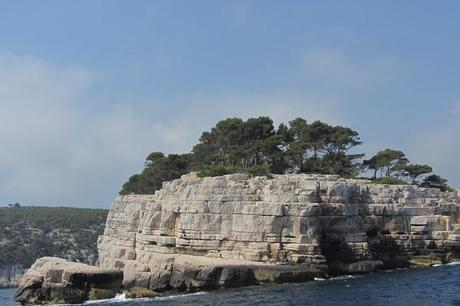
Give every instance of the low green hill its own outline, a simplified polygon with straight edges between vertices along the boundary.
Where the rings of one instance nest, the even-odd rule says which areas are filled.
[[[58,207],[6,207],[0,209],[0,269],[15,265],[27,268],[38,258],[45,256],[56,256],[76,261],[94,264],[97,259],[97,237],[103,233],[108,210]]]

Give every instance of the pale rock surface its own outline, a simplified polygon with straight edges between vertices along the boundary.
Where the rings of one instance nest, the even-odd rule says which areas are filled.
[[[377,185],[365,180],[342,179],[332,175],[275,175],[271,178],[261,177],[250,178],[246,175],[238,174],[207,178],[199,178],[193,173],[168,183],[153,195],[133,195],[121,196],[115,200],[109,213],[104,234],[98,241],[99,265],[104,268],[125,270],[124,286],[149,288],[157,291],[198,289],[272,282],[301,281],[323,276],[327,273],[362,273],[384,268],[402,267],[417,263],[417,258],[446,262],[458,258],[460,245],[460,200],[457,192],[442,192],[436,189],[399,185]]]
[[[69,262],[64,259],[53,257],[44,257],[37,260],[19,281],[19,287],[16,293],[16,301],[24,305],[68,303],[81,303],[86,300],[92,299],[113,298],[120,290],[122,285],[123,275],[122,271],[111,269],[105,269],[80,263]]]

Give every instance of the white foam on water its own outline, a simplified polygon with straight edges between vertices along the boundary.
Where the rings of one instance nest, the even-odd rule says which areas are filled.
[[[165,300],[177,298],[192,296],[195,296],[207,294],[207,292],[203,291],[199,291],[201,292],[198,292],[186,294],[173,295],[161,297],[153,298],[156,300]]]
[[[333,277],[335,278],[330,278],[330,280],[343,280],[356,278],[359,276],[355,275],[341,275],[343,276]]]
[[[378,272],[392,273],[390,272],[400,271],[409,270],[409,268],[405,267],[403,268],[399,268],[384,270]]]
[[[460,265],[460,261],[453,261],[455,262],[451,262],[445,265],[451,266],[452,265]]]
[[[460,261],[453,261],[455,262],[451,262],[446,264],[436,264],[431,267],[434,267],[447,266],[460,265]]]
[[[113,303],[124,302],[132,300],[133,299],[126,298],[126,294],[124,293],[120,294],[117,294],[114,298],[108,299],[104,299],[87,301],[83,304],[86,305],[91,304],[95,304],[107,302]]]
[[[114,298],[110,299],[104,299],[98,300],[86,301],[83,305],[97,304],[102,303],[122,303],[135,300],[139,301],[162,300],[166,300],[184,297],[191,296],[202,295],[207,293],[205,292],[200,292],[202,291],[188,294],[169,295],[169,296],[150,298],[139,298],[135,299],[131,298],[126,298],[126,297],[125,293],[119,294],[117,294]],[[66,306],[64,305],[53,305],[56,306]]]
[[[313,279],[316,281],[324,281],[327,279],[316,277]]]

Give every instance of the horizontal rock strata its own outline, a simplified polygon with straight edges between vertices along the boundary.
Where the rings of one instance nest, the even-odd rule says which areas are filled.
[[[158,291],[175,289],[187,290],[225,286],[237,286],[266,282],[302,281],[334,273],[360,273],[386,268],[403,267],[412,264],[430,264],[451,261],[458,258],[460,246],[460,200],[456,192],[442,192],[436,189],[399,185],[377,185],[365,180],[347,180],[332,176],[300,175],[275,175],[271,178],[261,177],[253,178],[240,174],[209,178],[199,178],[191,174],[166,184],[154,195],[130,195],[117,198],[113,204],[108,217],[104,235],[98,238],[100,267],[124,269],[124,287],[142,287]]]
[[[81,303],[87,300],[94,299],[105,299],[115,297],[116,293],[120,291],[122,284],[123,274],[120,270],[104,269],[80,263],[69,262],[63,259],[52,257],[44,257],[37,260],[23,277],[19,280],[19,288],[16,294],[16,301],[24,305],[74,303]]]

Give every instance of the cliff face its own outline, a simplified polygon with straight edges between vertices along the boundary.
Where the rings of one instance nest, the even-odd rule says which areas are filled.
[[[270,179],[263,177],[250,178],[244,175],[232,175],[210,178],[197,178],[194,173],[165,184],[155,195],[131,195],[119,197],[113,204],[108,216],[105,231],[98,241],[99,263],[103,268],[124,268],[126,287],[138,286],[158,290],[229,286],[270,281],[289,281],[304,280],[329,273],[351,273],[406,266],[413,264],[431,264],[456,260],[460,251],[460,199],[455,192],[445,192],[412,186],[376,185],[364,180],[346,180],[331,176],[301,175],[277,175]]]

